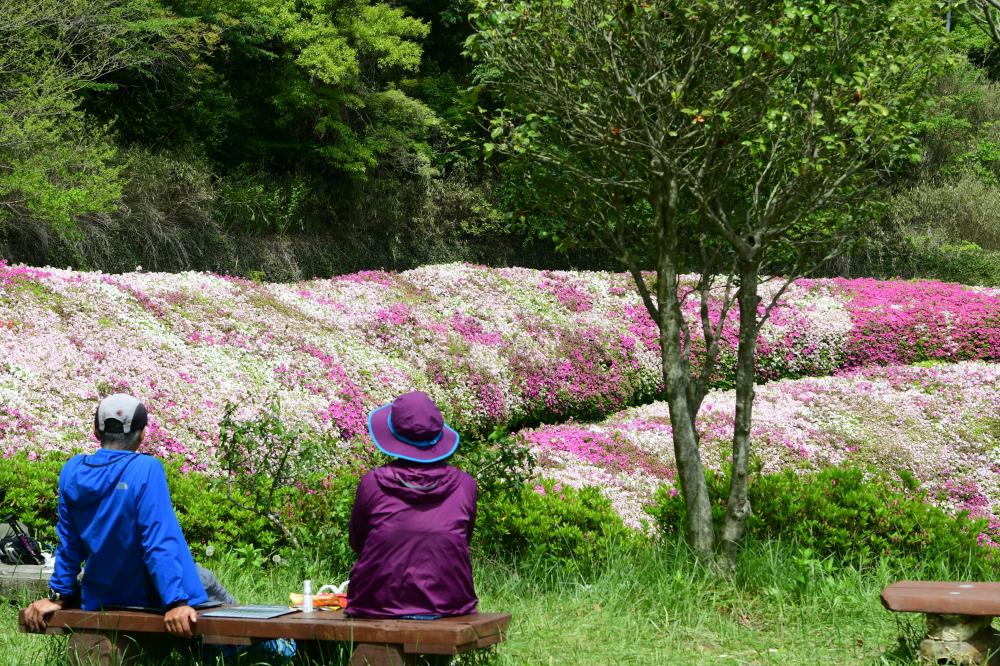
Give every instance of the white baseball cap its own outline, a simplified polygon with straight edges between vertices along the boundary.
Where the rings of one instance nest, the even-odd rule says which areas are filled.
[[[95,430],[99,433],[127,433],[136,432],[143,429],[147,424],[148,417],[145,405],[135,397],[125,394],[114,394],[103,399],[95,412]]]

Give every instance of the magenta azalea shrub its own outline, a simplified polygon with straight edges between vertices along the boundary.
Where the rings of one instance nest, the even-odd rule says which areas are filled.
[[[220,419],[227,402],[241,406],[238,416],[253,416],[277,395],[289,420],[342,441],[365,435],[367,411],[410,389],[430,392],[453,424],[468,435],[539,419],[600,417],[657,394],[660,389],[657,333],[626,274],[493,269],[461,264],[430,266],[398,274],[367,272],[294,284],[267,284],[200,273],[111,275],[0,265],[0,454],[18,450],[68,450],[91,445],[87,430],[95,400],[114,391],[131,391],[151,407],[149,451],[183,457],[192,468],[211,468]],[[762,333],[758,364],[764,378],[827,374],[846,366],[930,358],[1000,358],[1000,290],[981,290],[937,283],[812,280],[793,284]],[[719,383],[724,385],[731,370],[736,322],[727,325]],[[693,319],[698,313],[693,297],[684,306]]]
[[[838,376],[776,381],[757,388],[751,444],[765,474],[791,468],[806,471],[841,465],[872,466],[884,471],[910,473],[937,504],[956,512],[967,510],[972,516],[991,518],[996,534],[1000,529],[1000,363],[965,362],[929,366],[894,366],[847,370]],[[622,411],[597,424],[569,424],[546,426],[519,433],[535,452],[543,476],[573,487],[600,486],[629,525],[639,526],[645,518],[643,509],[659,484],[677,490],[668,406],[662,402]],[[730,456],[735,396],[732,391],[715,391],[708,396],[698,423],[704,464],[720,472]]]

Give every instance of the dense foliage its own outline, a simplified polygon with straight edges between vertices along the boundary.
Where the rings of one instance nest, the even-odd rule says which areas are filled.
[[[355,556],[348,545],[348,524],[359,479],[366,471],[385,461],[366,444],[349,463],[333,468],[306,464],[298,465],[268,497],[265,511],[242,495],[230,493],[228,479],[182,471],[179,460],[165,465],[173,504],[194,556],[201,561],[217,553],[240,557],[255,565],[272,564],[307,553],[319,553],[326,567],[347,574]],[[534,559],[548,566],[558,565],[589,573],[618,546],[635,541],[639,536],[625,526],[597,487],[577,490],[547,481],[526,485],[533,472],[525,446],[515,439],[467,440],[453,462],[476,477],[479,488],[477,525],[473,546],[478,554],[501,559]],[[9,490],[0,514],[13,513],[29,526],[45,544],[55,542],[58,472],[68,456],[54,453],[45,457],[22,453],[0,458],[0,484]],[[273,435],[273,420],[267,414],[239,425],[247,437],[263,447]],[[240,488],[272,486],[271,467],[236,471]],[[287,433],[275,438],[298,449],[301,442]]]
[[[890,560],[902,567],[909,563],[931,563],[942,568],[968,568],[974,578],[991,577],[998,564],[996,551],[983,548],[982,530],[987,521],[952,515],[927,502],[927,497],[907,486],[905,481],[877,470],[866,471],[856,467],[835,467],[804,475],[791,470],[756,478],[750,491],[754,512],[747,525],[751,538],[766,540],[779,539],[794,543],[805,549],[801,556],[820,564],[827,559],[834,566],[869,566],[881,560]],[[666,489],[660,489],[650,510],[660,534],[676,534],[684,512],[683,501]],[[716,511],[721,516],[726,487],[725,474],[712,474],[710,481],[710,491]],[[797,571],[790,576],[808,574],[817,572]]]
[[[284,0],[96,0],[8,2],[0,3],[0,87],[9,92],[0,103],[0,256],[31,263],[125,271],[139,265],[160,270],[194,268],[288,280],[372,268],[409,268],[423,263],[459,260],[552,267],[618,268],[613,257],[583,253],[556,256],[550,233],[571,220],[551,204],[560,195],[554,175],[500,159],[483,160],[485,112],[502,102],[471,84],[472,63],[463,53],[473,7],[469,0],[425,0],[292,3]],[[994,164],[996,46],[966,13],[954,13],[953,49],[971,60],[940,80],[935,96],[938,110],[926,119],[920,168],[886,173],[881,192],[899,202],[868,216],[864,246],[826,271],[856,275],[937,277],[977,284],[997,284],[996,246],[968,223],[998,189],[989,176]],[[951,201],[955,210],[944,216],[924,214]],[[645,215],[641,207],[626,210],[627,215]]]
[[[987,524],[984,518],[957,516],[935,506],[923,492],[915,489],[913,480],[870,468],[835,467],[803,475],[790,469],[757,478],[750,491],[755,510],[748,525],[751,540],[786,542],[804,550],[798,551],[803,571],[791,571],[787,582],[791,584],[815,566],[867,566],[885,560],[901,570],[909,563],[965,570],[974,577],[991,577],[997,566],[996,552],[981,535]],[[232,503],[219,480],[194,472],[181,473],[176,464],[166,466],[173,503],[195,558],[209,562],[222,555],[259,568],[318,554],[324,569],[345,577],[355,558],[347,543],[347,526],[361,469],[330,474],[319,472],[280,493],[280,509],[300,540],[300,548],[290,548],[287,538],[269,521]],[[481,493],[473,547],[479,556],[551,570],[567,569],[585,577],[601,570],[607,561],[643,542],[643,534],[628,529],[596,486],[577,489],[561,482],[543,479],[524,485],[503,484],[503,491]],[[19,515],[47,544],[54,541],[57,475],[66,457],[57,453],[38,460],[23,454],[0,459],[0,480],[17,477],[21,491],[10,496],[2,509]],[[685,509],[678,496],[667,487],[659,489],[648,510],[657,535],[677,535]],[[711,494],[720,518],[726,484],[723,473],[710,476]],[[481,488],[493,482],[488,469],[467,468],[477,476]]]

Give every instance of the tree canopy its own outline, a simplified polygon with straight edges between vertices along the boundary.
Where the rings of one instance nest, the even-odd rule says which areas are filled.
[[[522,118],[515,90],[474,84],[472,76],[491,74],[466,56],[479,47],[464,40],[486,20],[499,20],[498,31],[517,25],[519,13],[560,12],[561,3],[508,3],[509,16],[474,0],[234,0],[26,0],[0,0],[0,250],[12,260],[122,270],[138,265],[262,273],[289,278],[376,266],[404,268],[428,261],[465,260],[570,267],[610,267],[622,252],[590,251],[606,235],[581,233],[580,220],[594,220],[593,231],[601,232],[602,209],[620,209],[618,231],[632,238],[653,215],[649,197],[633,186],[643,167],[613,173],[604,155],[638,155],[637,106],[625,104],[614,118],[590,114],[590,153],[574,153],[573,165],[510,158],[534,133],[551,134],[550,117]],[[1000,50],[958,2],[952,11],[953,47],[973,64],[938,78],[936,111],[919,121],[920,146],[905,141],[892,159],[879,155],[878,188],[881,194],[928,186],[943,196],[958,197],[964,228],[978,226],[979,206],[964,193],[994,186],[994,117],[987,111]],[[733,32],[715,36],[736,50],[709,61],[697,53],[698,74],[673,128],[675,145],[713,137],[722,142],[714,169],[729,174],[733,142],[760,116],[762,80],[791,66],[784,59],[822,64],[826,32],[811,32],[830,18],[823,7],[805,3],[794,20],[780,3],[767,7],[755,4],[733,15]],[[936,275],[988,279],[981,257],[968,264],[965,250],[946,266],[911,219],[897,223],[887,207],[870,213],[854,202],[838,209],[871,221],[868,246],[837,265],[878,274],[913,274],[919,261]],[[601,106],[602,77],[574,75],[571,64],[583,54],[607,55],[607,45],[584,43],[558,26],[542,39],[574,47],[525,72],[529,79],[554,67],[570,102],[585,101]],[[622,42],[638,49],[614,62],[614,66],[644,67],[645,49],[663,49],[644,26],[651,14],[674,6],[630,1],[594,10],[623,23]],[[842,77],[842,109],[865,121],[877,116],[877,91],[866,91],[882,74],[863,64]],[[815,233],[768,255],[775,271],[807,254],[824,255],[829,226],[844,221],[828,212],[803,215]],[[872,8],[873,43],[885,43],[884,25],[897,22],[897,38],[916,24],[890,2]],[[703,261],[697,233],[681,233],[682,271],[698,270]],[[729,4],[690,6],[696,20],[675,24],[672,40],[698,28],[697,15],[725,14]],[[957,231],[951,222],[934,223],[934,238],[971,240],[991,237],[989,233]],[[745,212],[732,207],[745,200],[736,190],[727,196],[704,196],[729,209],[730,225]],[[629,242],[637,265],[653,266],[651,246]],[[680,208],[692,230],[702,223],[691,200]],[[897,169],[905,152],[920,148],[921,165]],[[832,158],[843,133],[826,133],[835,139],[812,164]],[[727,89],[728,68],[749,73],[740,86]],[[761,10],[778,22],[760,31],[751,25]],[[944,32],[946,8],[942,5],[928,23]],[[802,109],[795,106],[771,118],[780,127]],[[582,172],[616,179],[611,188],[578,175]],[[132,252],[111,252],[111,240],[125,237]],[[653,81],[636,88],[647,102],[655,101]],[[798,29],[818,38],[816,44],[789,39]],[[891,64],[882,54],[908,59],[909,54],[873,53],[875,65]],[[489,128],[487,119],[503,107],[508,118]],[[784,178],[790,163],[783,162],[768,173]],[[722,116],[726,103],[743,112]]]
[[[689,537],[695,550],[708,557],[717,543],[698,448],[696,418],[718,355],[718,339],[731,305],[738,304],[740,328],[732,489],[718,540],[730,565],[749,510],[746,489],[757,333],[770,312],[769,302],[760,303],[758,283],[768,268],[781,263],[789,279],[815,266],[848,236],[853,214],[862,210],[881,172],[897,161],[919,159],[917,122],[926,111],[932,80],[949,61],[935,1],[913,0],[726,3],[718,0],[677,0],[659,3],[627,2],[612,6],[598,0],[480,0],[476,34],[468,45],[479,62],[479,79],[502,95],[504,109],[495,117],[493,134],[503,152],[532,158],[563,184],[560,201],[571,223],[561,222],[560,233],[606,248],[629,269],[653,319],[659,324],[664,379],[670,408],[675,453],[687,508]],[[678,280],[686,255],[698,256],[701,331],[690,331],[681,314],[693,292]],[[657,278],[651,287],[642,273],[643,258],[652,256]],[[709,293],[722,290],[722,311],[711,313]]]

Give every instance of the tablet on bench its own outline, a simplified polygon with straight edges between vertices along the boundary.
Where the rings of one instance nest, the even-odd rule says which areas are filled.
[[[241,606],[232,606],[202,613],[201,617],[231,618],[248,619],[269,619],[292,613],[299,612],[300,609],[279,605],[243,605]]]

